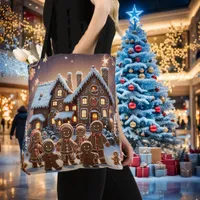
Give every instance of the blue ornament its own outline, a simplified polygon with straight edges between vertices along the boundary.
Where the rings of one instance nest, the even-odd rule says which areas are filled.
[[[139,20],[139,15],[144,11],[137,11],[135,4],[134,3],[133,10],[131,11],[126,12],[130,17],[130,21],[138,22]]]

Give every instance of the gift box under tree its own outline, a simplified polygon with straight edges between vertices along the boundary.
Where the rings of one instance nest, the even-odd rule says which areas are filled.
[[[140,160],[140,156],[137,154],[133,154],[133,159],[130,165],[132,167],[136,167],[140,166],[141,161]]]
[[[184,177],[191,177],[192,175],[192,163],[190,162],[180,162],[180,168],[181,176]]]
[[[172,154],[162,153],[161,155],[161,159],[164,160],[169,159],[173,159],[172,156]]]
[[[198,163],[198,155],[200,154],[195,153],[193,154],[188,154],[189,160],[192,164],[192,175],[196,175],[196,168],[198,165],[197,161]]]
[[[139,177],[149,177],[149,167],[147,165],[143,166],[142,163],[140,167],[137,167],[136,172],[136,176]]]
[[[140,147],[139,150],[140,157],[141,163],[143,162],[149,164],[153,163],[152,162],[152,155],[149,147]]]
[[[148,165],[149,169],[149,175],[150,177],[154,177],[155,175],[155,164],[150,164]]]
[[[156,169],[155,172],[155,177],[163,177],[167,175],[167,169]]]
[[[151,147],[150,150],[152,154],[152,163],[155,164],[156,164],[156,163],[161,161],[161,148],[159,147]]]
[[[198,166],[196,168],[196,176],[200,177],[200,154],[198,155],[197,164]]]
[[[172,159],[168,159],[166,160],[162,160],[162,163],[166,165],[167,173],[168,176],[175,176],[179,173],[178,172],[179,161]]]

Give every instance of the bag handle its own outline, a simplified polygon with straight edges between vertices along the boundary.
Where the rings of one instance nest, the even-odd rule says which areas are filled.
[[[50,38],[50,30],[52,19],[53,4],[53,0],[46,0],[44,5],[43,14],[43,21],[46,21],[46,31],[44,40],[43,45],[43,47],[41,55],[41,59],[45,58],[45,53],[48,57],[51,56],[52,56],[52,50]]]

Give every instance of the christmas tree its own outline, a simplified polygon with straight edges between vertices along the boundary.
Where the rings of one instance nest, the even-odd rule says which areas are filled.
[[[116,78],[118,102],[119,113],[124,133],[134,148],[141,146],[159,146],[165,149],[169,149],[174,150],[175,146],[180,143],[175,136],[175,129],[177,126],[173,112],[169,112],[173,109],[173,102],[168,96],[168,88],[164,86],[162,82],[157,81],[157,77],[159,76],[159,69],[156,63],[155,54],[151,52],[150,45],[147,41],[146,33],[142,29],[139,20],[139,16],[143,11],[137,11],[135,4],[133,10],[134,11],[126,12],[131,16],[130,25],[126,33],[122,39],[122,45],[120,49],[117,53],[116,72]]]

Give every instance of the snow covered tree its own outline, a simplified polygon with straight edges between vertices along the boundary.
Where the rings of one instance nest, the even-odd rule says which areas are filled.
[[[174,114],[169,110],[173,109],[173,101],[168,96],[168,88],[164,86],[161,82],[157,81],[157,77],[159,76],[159,72],[154,53],[151,52],[150,45],[147,41],[146,33],[142,29],[139,20],[139,16],[143,11],[137,11],[135,4],[133,10],[134,11],[126,12],[131,16],[130,25],[126,33],[122,39],[122,44],[121,49],[117,52],[116,73],[116,78],[118,102],[119,112],[124,132],[126,136],[134,148],[141,146],[159,146],[165,149],[170,149],[174,150],[175,145],[179,143],[175,136],[175,130],[176,126]]]

